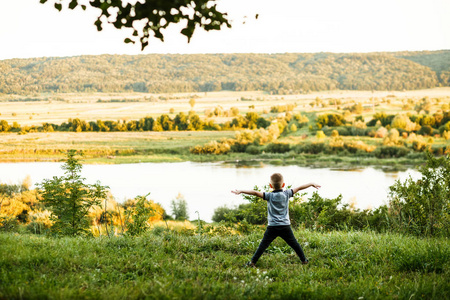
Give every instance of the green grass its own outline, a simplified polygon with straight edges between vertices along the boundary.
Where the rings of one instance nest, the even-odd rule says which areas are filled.
[[[262,236],[262,231],[247,235],[207,236],[189,236],[158,229],[138,238],[121,237],[104,238],[58,238],[21,234],[0,233],[0,299],[233,299],[448,299],[450,295],[449,273],[450,249],[448,239],[423,239],[392,234],[381,234],[357,232],[337,232],[321,233],[301,230],[295,232],[311,263],[304,267],[288,246],[278,238],[259,261],[256,269],[241,267],[249,259],[255,250]]]

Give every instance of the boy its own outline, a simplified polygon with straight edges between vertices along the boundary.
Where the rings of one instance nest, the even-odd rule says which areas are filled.
[[[312,183],[306,184],[292,189],[284,190],[282,189],[285,185],[283,177],[280,173],[274,173],[270,178],[270,186],[274,191],[269,193],[251,190],[234,190],[233,193],[238,195],[242,193],[259,197],[267,201],[268,213],[268,226],[258,248],[250,261],[245,265],[253,268],[260,257],[269,246],[274,239],[279,236],[284,239],[289,246],[293,248],[303,264],[307,264],[308,262],[300,245],[293,234],[290,224],[289,213],[289,198],[299,191],[312,186],[317,189],[321,187],[319,185]]]

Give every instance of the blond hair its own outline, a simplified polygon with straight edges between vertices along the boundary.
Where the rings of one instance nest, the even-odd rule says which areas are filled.
[[[282,187],[284,182],[283,177],[280,173],[273,173],[270,178],[270,182],[275,190],[283,188]]]

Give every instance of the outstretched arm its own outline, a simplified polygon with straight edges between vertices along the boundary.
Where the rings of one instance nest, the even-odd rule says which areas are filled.
[[[321,187],[321,186],[314,183],[307,183],[309,184],[305,184],[295,188],[292,188],[294,194],[301,190],[311,187],[311,186],[317,189]]]
[[[263,192],[252,190],[235,190],[231,191],[231,192],[237,195],[241,194],[242,193],[249,195],[252,195],[257,196],[261,198],[263,198]]]

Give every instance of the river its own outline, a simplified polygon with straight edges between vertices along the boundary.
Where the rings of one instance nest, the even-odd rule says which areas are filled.
[[[112,194],[118,202],[122,202],[126,199],[150,193],[149,198],[159,203],[170,213],[170,203],[180,192],[187,201],[191,220],[197,218],[195,212],[198,211],[202,220],[210,222],[215,208],[225,205],[231,207],[245,202],[241,197],[231,193],[231,189],[252,189],[255,185],[262,186],[267,183],[271,174],[277,172],[282,173],[285,179],[286,184],[295,186],[310,182],[314,182],[323,185],[319,192],[322,197],[334,198],[342,193],[344,202],[355,203],[358,208],[373,208],[386,203],[388,199],[389,187],[397,179],[404,180],[410,175],[414,178],[420,177],[420,173],[414,170],[410,170],[398,172],[387,172],[369,167],[350,170],[339,170],[327,168],[311,168],[295,166],[280,166],[261,164],[254,166],[242,166],[237,164],[181,162],[179,163],[148,163],[101,165],[84,165],[81,173],[88,183],[93,183],[98,180],[104,185],[109,186]],[[61,163],[49,162],[34,162],[32,163],[0,163],[0,183],[16,184],[22,182],[25,177],[30,176],[33,185],[40,182],[44,179],[63,175]],[[312,194],[314,188],[308,188],[306,197]]]

